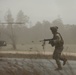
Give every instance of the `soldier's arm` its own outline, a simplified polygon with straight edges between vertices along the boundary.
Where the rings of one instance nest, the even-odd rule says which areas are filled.
[[[59,34],[56,34],[56,40],[55,38],[54,43],[57,43],[61,41],[61,38]]]
[[[44,39],[44,41],[50,41],[52,39]]]

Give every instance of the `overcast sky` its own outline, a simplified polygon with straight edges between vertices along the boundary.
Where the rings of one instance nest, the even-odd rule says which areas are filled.
[[[65,24],[76,24],[76,0],[0,0],[0,19],[3,20],[2,17],[3,19],[3,17],[6,13],[8,9],[10,9],[12,13],[13,16],[16,16],[20,9],[21,10],[25,13],[24,14],[29,16],[31,21],[33,22],[31,23],[36,23],[37,21],[41,21],[46,20],[50,21],[50,22],[57,18],[59,16],[60,16]]]

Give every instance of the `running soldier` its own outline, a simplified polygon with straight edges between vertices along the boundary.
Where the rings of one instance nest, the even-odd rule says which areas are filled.
[[[64,61],[63,62],[63,65],[65,65],[67,60],[65,57],[61,56],[61,54],[63,50],[64,41],[60,33],[56,32],[58,31],[58,27],[57,26],[53,27],[50,27],[51,32],[52,30],[53,38],[51,40],[53,41],[53,45],[55,48],[54,52],[53,53],[53,59],[55,59],[57,66],[59,67],[54,70],[62,70],[62,68],[60,60]],[[50,40],[50,42],[51,42],[51,41]]]

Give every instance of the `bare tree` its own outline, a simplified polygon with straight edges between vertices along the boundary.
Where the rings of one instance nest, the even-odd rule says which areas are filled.
[[[17,15],[16,23],[17,22],[23,23],[23,25],[27,26],[26,25],[26,23],[30,22],[29,21],[29,17],[28,16],[24,14],[22,10],[20,10]],[[22,24],[20,25],[19,23],[20,28],[22,25]]]
[[[19,41],[17,41],[21,43],[22,41],[22,43],[27,41],[29,37],[28,31],[29,33],[27,26],[27,25],[29,22],[29,17],[27,15],[26,16],[22,10],[20,10],[17,15],[16,19],[16,23],[18,23],[18,22],[22,24],[15,24],[14,27],[15,30],[13,31],[15,31],[17,36],[18,36]]]
[[[10,39],[12,43],[13,48],[16,49],[16,38],[15,34],[13,30],[13,26],[14,20],[13,18],[10,10],[8,10],[6,16],[5,14],[5,18],[7,25],[7,33],[6,33]]]

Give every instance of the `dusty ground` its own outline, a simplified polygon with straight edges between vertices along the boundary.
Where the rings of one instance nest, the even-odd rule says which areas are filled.
[[[76,69],[76,45],[66,45],[64,51],[62,55],[66,56],[68,60],[67,64],[64,66],[63,65],[63,70],[61,71],[54,71],[54,70],[56,67],[55,61],[51,60],[52,56],[53,48],[51,48],[48,44],[43,51],[43,49],[42,49],[41,45],[25,45],[27,46],[23,45],[19,45],[21,46],[18,46],[17,50],[13,50],[11,47],[11,46],[4,47],[0,49],[0,75],[76,75],[76,71],[75,73]]]
[[[0,60],[0,75],[76,75],[76,61],[68,61],[64,67],[63,65],[63,70],[59,71],[56,71],[54,70],[56,67],[55,61],[46,59],[32,59],[18,58],[2,58],[2,60]]]
[[[52,53],[54,50],[55,49],[48,44],[45,45],[45,49],[42,48],[42,43],[37,43],[39,44],[35,43],[31,43],[33,44],[19,44],[17,45],[17,49],[15,50],[13,50],[12,45],[8,44],[6,45],[8,46],[2,47],[0,49],[0,57],[12,57],[25,58],[31,58],[29,57],[34,58],[52,58]],[[70,58],[71,59],[75,59],[76,61],[76,45],[74,44],[68,44],[70,45],[65,44],[64,47],[63,54],[69,59]]]
[[[44,52],[42,51],[49,52],[53,52],[54,50],[53,46],[52,48],[51,45],[47,44],[45,45],[45,49],[43,51],[42,43],[36,44],[38,43],[33,43],[35,44],[17,44],[17,47],[16,52],[17,50],[19,51],[23,51],[30,52],[30,51],[34,52],[32,51],[37,52]],[[64,50],[62,51],[67,52],[72,53],[70,52],[75,53],[76,53],[76,44],[65,44],[64,46]],[[10,44],[6,44],[8,45],[4,47],[0,47],[0,51],[4,51],[2,50],[7,51],[13,51],[12,45]]]
[[[19,51],[0,51],[0,57],[4,58],[2,57],[13,58],[28,58],[39,59],[37,58],[42,59],[51,59],[52,57],[53,52],[34,52],[33,50],[33,52]],[[68,59],[72,60],[76,60],[76,53],[73,53],[63,52],[62,55],[63,56],[67,58]]]

